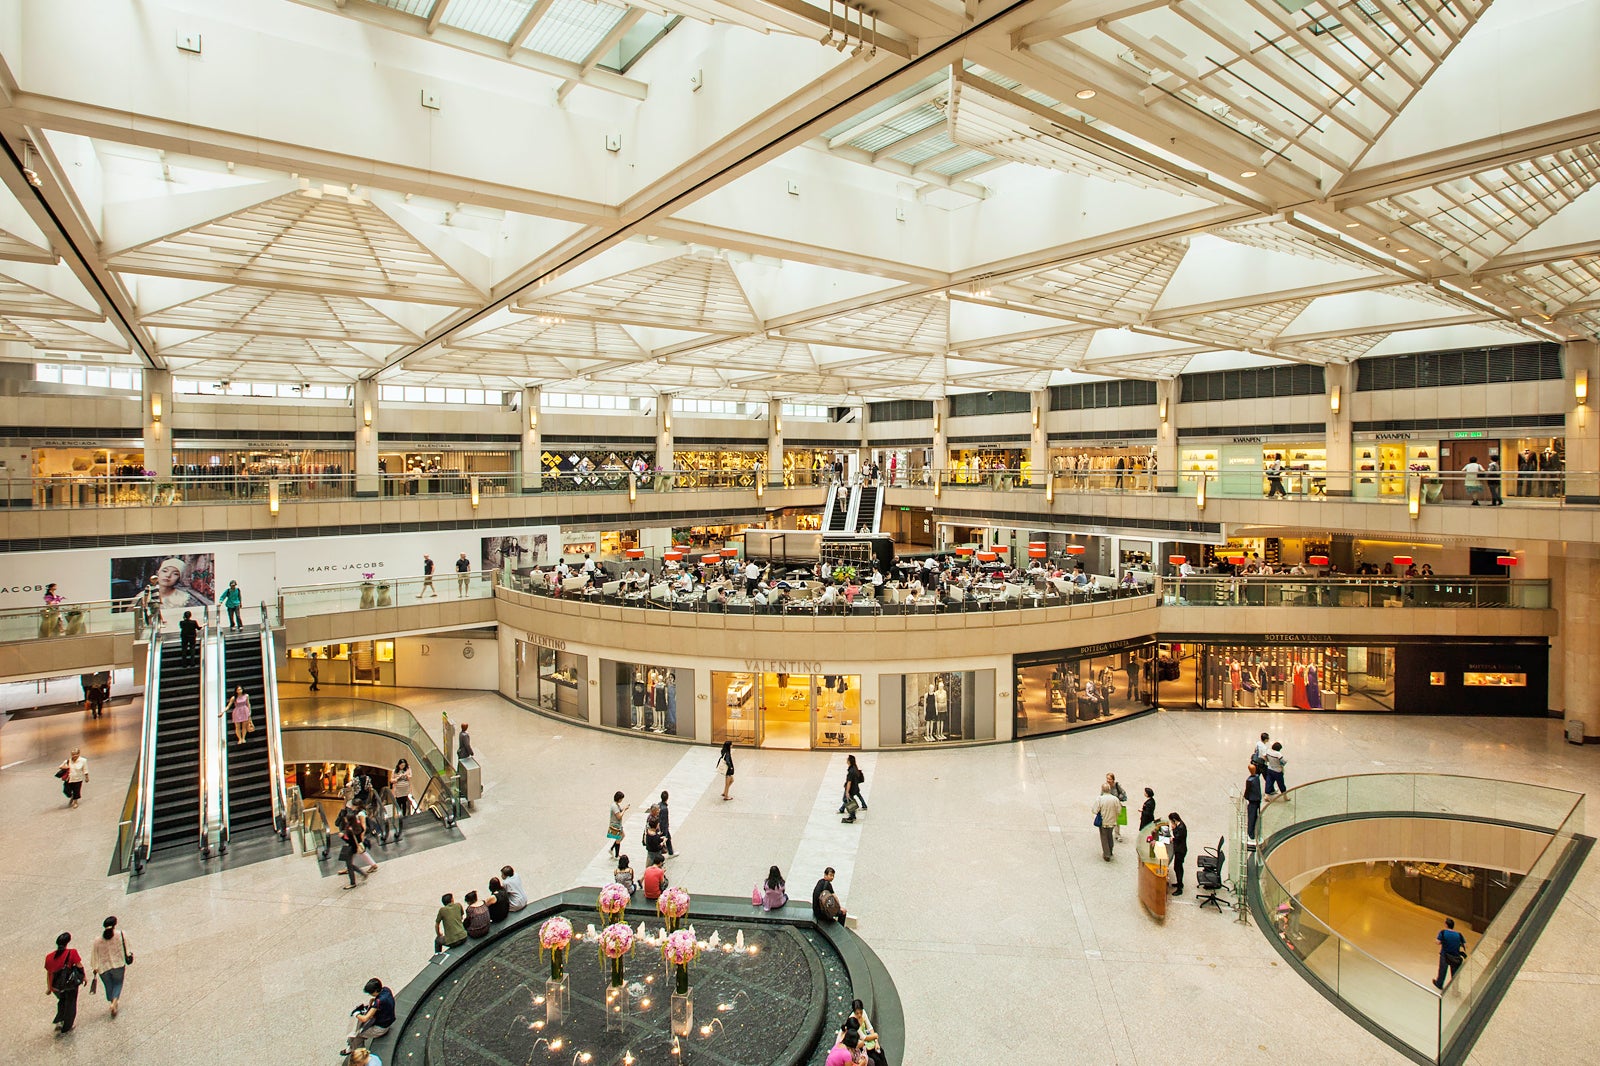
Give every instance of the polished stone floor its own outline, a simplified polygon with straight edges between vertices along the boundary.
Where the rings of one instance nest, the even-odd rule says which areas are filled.
[[[0,1024],[9,1039],[2,1061],[155,1064],[210,1060],[331,1064],[363,982],[375,973],[399,988],[426,965],[439,892],[480,889],[503,862],[521,871],[531,897],[598,879],[610,866],[603,835],[611,792],[629,793],[628,841],[636,853],[646,800],[668,787],[678,857],[668,869],[688,890],[741,895],[776,862],[802,898],[825,864],[836,866],[842,898],[898,981],[909,1026],[906,1061],[913,1066],[986,1062],[1169,1063],[1399,1063],[1406,1061],[1337,1011],[1290,970],[1255,926],[1178,901],[1161,926],[1137,906],[1131,846],[1102,863],[1088,807],[1106,770],[1115,771],[1133,798],[1153,786],[1160,810],[1184,813],[1195,849],[1231,828],[1230,788],[1237,790],[1253,737],[1265,728],[1287,745],[1290,781],[1392,768],[1502,776],[1588,792],[1600,783],[1600,748],[1566,746],[1556,722],[1243,712],[1164,712],[1085,732],[1019,744],[864,755],[869,810],[852,826],[835,815],[845,756],[829,752],[744,752],[730,803],[722,801],[712,750],[590,731],[526,712],[491,694],[384,690],[435,731],[442,709],[471,724],[487,787],[461,843],[388,860],[363,888],[346,893],[307,856],[276,859],[134,894],[105,874],[137,742],[138,719],[128,710],[96,724],[75,713],[11,722],[0,733],[0,807],[6,814],[0,883],[11,905],[0,935]],[[1585,1021],[1600,982],[1600,876],[1591,857],[1479,1044],[1472,1062],[1572,1061],[1575,1048],[1593,1046]],[[84,990],[77,1032],[53,1039],[41,963],[57,932],[71,929],[84,953],[105,914],[118,914],[136,956],[116,1021]],[[92,768],[81,810],[67,810],[52,772],[70,746],[81,741]]]

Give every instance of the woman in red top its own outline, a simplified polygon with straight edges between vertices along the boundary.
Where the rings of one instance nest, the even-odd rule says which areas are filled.
[[[56,938],[56,950],[46,956],[45,965],[47,981],[47,995],[54,995],[57,999],[56,1015],[53,1023],[58,1035],[66,1033],[72,1029],[76,1019],[78,993],[83,981],[83,970],[79,953],[69,947],[71,934],[64,932]],[[59,981],[56,976],[63,971],[68,971]],[[75,968],[76,974],[70,973]]]

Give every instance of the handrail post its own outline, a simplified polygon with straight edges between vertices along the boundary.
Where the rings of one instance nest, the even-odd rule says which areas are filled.
[[[261,629],[260,640],[263,684],[264,724],[268,749],[269,783],[274,828],[282,840],[288,838],[288,804],[281,739],[275,649],[267,603],[261,602]]]

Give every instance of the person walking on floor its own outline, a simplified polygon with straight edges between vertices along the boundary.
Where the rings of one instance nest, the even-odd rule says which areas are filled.
[[[867,810],[867,805],[861,795],[860,787],[864,780],[864,773],[860,770],[855,755],[848,755],[844,790],[844,801],[838,813],[849,813],[842,821],[849,823],[856,821],[856,809]]]
[[[1455,929],[1454,918],[1445,918],[1445,928],[1438,932],[1436,939],[1440,946],[1438,973],[1432,984],[1438,989],[1444,990],[1447,972],[1452,981],[1465,959],[1466,945],[1464,936]]]
[[[192,665],[198,668],[198,660],[200,624],[194,620],[190,611],[185,611],[179,623],[180,637],[180,649],[183,666],[187,668]]]
[[[623,820],[630,806],[623,802],[625,797],[624,793],[619,790],[614,793],[613,801],[608,816],[608,828],[606,834],[607,838],[610,842],[610,853],[615,857],[620,857],[620,846],[623,836]]]
[[[84,982],[84,971],[79,953],[70,947],[71,933],[63,932],[56,939],[56,950],[46,955],[45,964],[47,984],[47,994],[56,996],[57,1007],[53,1025],[58,1035],[64,1034],[72,1029],[75,1023],[79,990]]]
[[[469,571],[471,565],[467,555],[463,551],[454,565],[457,575],[458,598],[467,598],[470,585]]]
[[[717,762],[713,767],[725,765],[724,787],[722,797],[725,802],[730,799],[730,792],[734,779],[734,763],[732,755],[732,741],[724,741]]]
[[[434,562],[429,555],[425,554],[423,561],[423,581],[416,598],[421,599],[425,592],[431,592],[433,597],[437,598],[437,592],[434,586],[433,577],[435,566]]]
[[[240,631],[243,627],[241,619],[242,593],[238,586],[236,581],[230,581],[228,587],[222,595],[221,601],[227,612],[229,629]]]
[[[395,838],[397,842],[403,838],[405,816],[410,813],[412,785],[412,772],[407,758],[400,757],[390,778],[391,792],[395,799]]]
[[[124,934],[118,928],[118,920],[114,915],[104,919],[101,937],[93,943],[91,953],[91,970],[97,980],[101,984],[113,1018],[117,1016],[124,982],[126,967],[133,963],[133,955],[128,951]]]
[[[1156,800],[1152,787],[1145,787],[1144,792],[1145,798],[1140,811],[1138,826],[1141,832],[1155,821]]]
[[[63,781],[63,792],[69,801],[69,808],[78,808],[81,798],[82,788],[88,779],[87,761],[81,754],[80,749],[75,747],[70,752],[68,757],[59,767],[55,775]]]
[[[1490,506],[1503,506],[1501,483],[1501,466],[1497,457],[1491,455],[1484,478],[1490,493]]]
[[[1116,780],[1113,773],[1108,772],[1106,776],[1106,782],[1112,795],[1118,800],[1120,807],[1116,815],[1111,821],[1116,842],[1123,842],[1122,826],[1126,821],[1126,809],[1127,795],[1125,790]]]
[[[360,847],[360,840],[353,811],[348,807],[340,812],[339,823],[341,847],[338,857],[343,866],[349,881],[344,890],[354,890],[358,885],[354,861]],[[367,874],[363,873],[363,881]]]
[[[1287,793],[1284,772],[1287,759],[1281,742],[1273,742],[1270,748],[1265,754],[1264,774],[1266,778],[1266,800],[1270,803],[1275,793],[1280,796]]]
[[[1464,487],[1470,499],[1472,506],[1479,506],[1482,489],[1481,477],[1486,473],[1485,469],[1478,461],[1477,457],[1473,455],[1462,469]]]
[[[670,826],[669,793],[663,789],[656,809],[660,830],[665,842],[666,856],[670,858],[676,856]]]
[[[313,649],[308,654],[308,672],[310,679],[310,684],[309,691],[314,692],[319,691],[319,676],[318,657],[317,652]]]
[[[1187,854],[1187,826],[1176,811],[1168,814],[1168,822],[1171,829],[1171,865],[1175,878],[1172,894],[1181,896],[1183,892],[1183,872]]]
[[[1256,840],[1256,831],[1262,797],[1262,787],[1259,764],[1252,760],[1248,766],[1248,772],[1243,794],[1246,805],[1247,817],[1247,846],[1254,847]]]
[[[237,745],[242,746],[246,741],[247,734],[253,730],[252,714],[250,697],[241,686],[236,686],[235,692],[230,702],[230,719],[232,723]]]
[[[1115,839],[1114,832],[1119,812],[1122,808],[1113,790],[1112,784],[1108,782],[1102,785],[1100,794],[1092,806],[1094,817],[1094,823],[1099,833],[1103,861],[1112,862]]]

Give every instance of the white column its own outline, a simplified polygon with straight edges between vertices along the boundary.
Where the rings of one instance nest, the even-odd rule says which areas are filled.
[[[539,387],[529,387],[523,388],[521,402],[522,433],[521,458],[521,492],[528,493],[539,491],[542,484],[542,429],[540,424],[542,391]]]
[[[171,480],[173,456],[171,427],[174,403],[172,372],[165,370],[144,369],[142,376],[142,418],[144,451],[144,469],[154,472],[157,484],[165,483]]]
[[[860,404],[858,456],[856,468],[859,472],[871,458],[871,450],[869,438],[870,416],[870,405],[864,401]]]
[[[765,463],[765,480],[768,485],[782,484],[784,464],[784,442],[782,412],[782,398],[773,396],[768,403],[768,428],[767,455]]]
[[[1600,659],[1593,652],[1600,643],[1600,550],[1592,543],[1568,542],[1565,553],[1551,557],[1552,604],[1559,610],[1559,630],[1550,650],[1550,705],[1561,712],[1564,718],[1582,720],[1586,738],[1600,737]]]
[[[662,393],[658,396],[656,408],[656,466],[668,472],[672,471],[674,464],[674,442],[672,426],[674,393]]]
[[[940,471],[948,469],[950,459],[948,437],[949,402],[948,397],[942,397],[933,401],[932,465]]]
[[[1565,493],[1568,502],[1600,503],[1600,449],[1600,375],[1600,345],[1593,341],[1569,342],[1565,348],[1566,381],[1564,402],[1567,410],[1565,448]],[[1585,403],[1578,404],[1576,392],[1580,379],[1586,382],[1587,395]]]
[[[374,496],[380,494],[378,427],[380,386],[375,380],[361,379],[354,383],[354,416],[356,496]]]
[[[1044,485],[1049,475],[1049,454],[1047,425],[1050,406],[1049,389],[1041,389],[1031,393],[1031,415],[1030,456],[1031,482],[1035,487]]]
[[[1352,492],[1352,480],[1348,471],[1353,461],[1351,407],[1355,380],[1354,364],[1331,364],[1325,367],[1325,379],[1328,407],[1325,426],[1325,440],[1327,469],[1326,488],[1328,496],[1350,496]],[[1338,411],[1333,409],[1337,399]]]
[[[1158,491],[1176,491],[1178,467],[1178,435],[1177,430],[1180,383],[1177,378],[1157,380],[1157,425],[1156,454]]]

